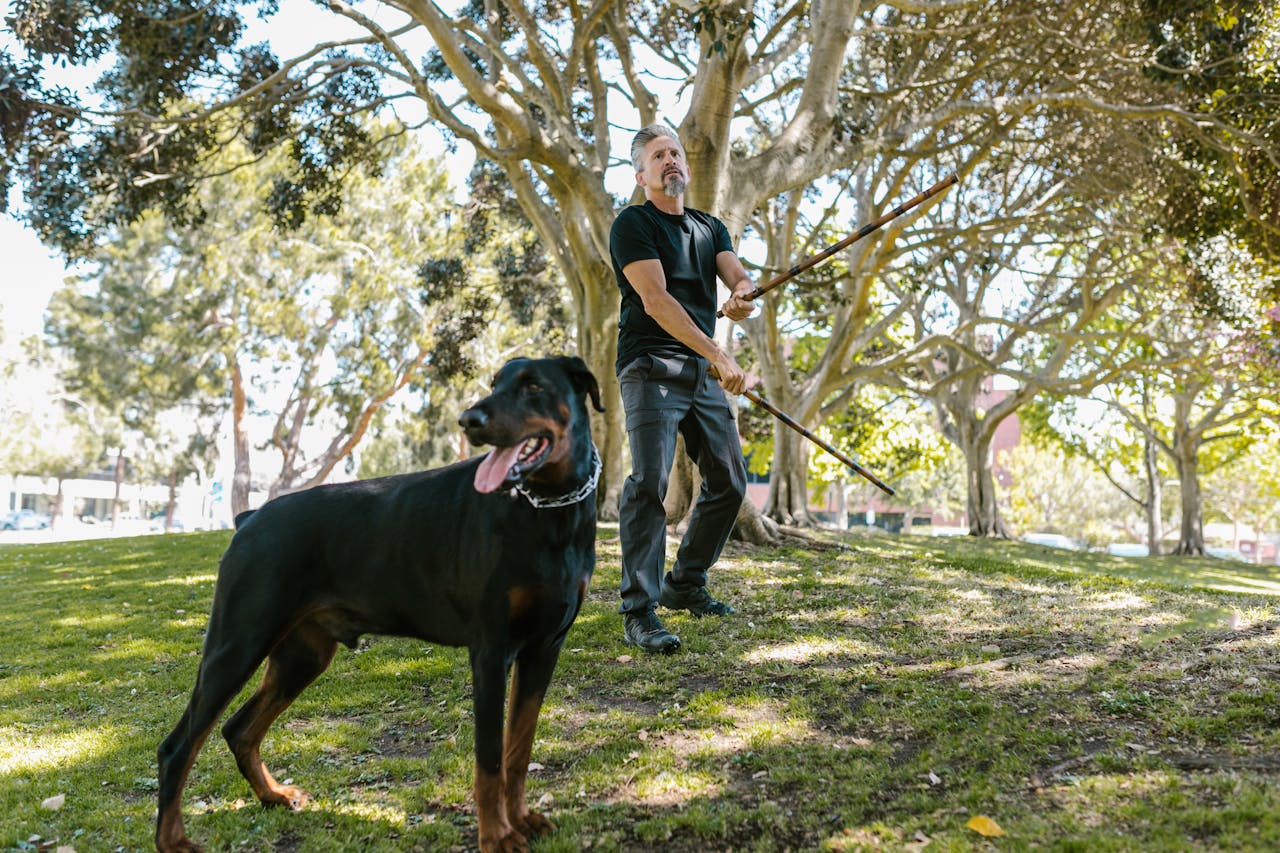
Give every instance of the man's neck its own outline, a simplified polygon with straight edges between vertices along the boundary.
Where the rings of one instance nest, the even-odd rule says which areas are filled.
[[[665,213],[673,215],[683,215],[684,211],[684,207],[683,196],[672,197],[667,195],[661,191],[645,193],[648,200],[658,209]]]

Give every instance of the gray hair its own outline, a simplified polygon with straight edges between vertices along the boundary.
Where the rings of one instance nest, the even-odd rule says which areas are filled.
[[[643,159],[645,146],[655,138],[666,137],[673,139],[683,154],[683,146],[676,132],[666,125],[659,123],[647,126],[638,131],[633,139],[631,150],[631,158],[636,172],[644,172],[644,164]]]

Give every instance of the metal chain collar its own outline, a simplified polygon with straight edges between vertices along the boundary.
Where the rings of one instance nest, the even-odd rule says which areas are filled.
[[[593,470],[588,480],[576,490],[561,496],[550,498],[539,498],[526,488],[523,484],[515,486],[513,491],[521,493],[536,509],[554,508],[566,506],[577,503],[585,499],[595,491],[602,468],[602,463],[594,443],[592,443]]]

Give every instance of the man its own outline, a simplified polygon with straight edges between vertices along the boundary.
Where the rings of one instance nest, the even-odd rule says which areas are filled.
[[[636,133],[631,151],[637,182],[644,190],[646,203],[625,208],[616,219],[610,234],[611,257],[621,296],[617,369],[634,467],[624,485],[619,506],[622,559],[621,607],[626,642],[647,651],[668,653],[677,650],[681,640],[667,629],[654,612],[656,605],[689,611],[696,616],[730,614],[733,608],[713,598],[706,589],[708,568],[717,560],[732,528],[745,493],[746,471],[727,392],[735,396],[755,382],[710,338],[715,324],[717,275],[733,294],[720,308],[726,316],[738,321],[749,315],[753,305],[741,297],[754,289],[720,220],[685,206],[682,198],[690,177],[681,143],[671,128],[654,124]],[[688,453],[698,466],[704,483],[672,569],[665,577],[665,512],[663,506],[678,433],[684,436]],[[720,386],[710,376],[713,367]]]

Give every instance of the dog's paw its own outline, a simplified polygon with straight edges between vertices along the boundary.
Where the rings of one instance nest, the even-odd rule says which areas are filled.
[[[504,834],[491,838],[481,837],[479,840],[481,853],[529,853],[528,838],[516,829],[511,829]]]
[[[156,848],[163,853],[205,853],[204,848],[184,836],[180,838],[169,842],[162,842],[157,839]]]
[[[281,806],[293,811],[301,811],[312,796],[302,789],[294,786],[280,786],[270,792],[265,796],[261,797],[260,800],[264,806]]]
[[[514,822],[518,830],[529,837],[539,837],[554,831],[555,827],[551,821],[539,812],[529,811]]]

